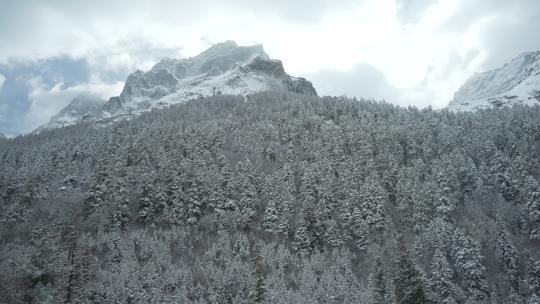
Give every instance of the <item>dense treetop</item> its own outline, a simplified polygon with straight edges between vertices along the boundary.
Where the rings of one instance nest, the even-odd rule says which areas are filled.
[[[421,303],[537,303],[540,292],[540,107],[520,107],[464,113],[400,107],[372,101],[268,92],[247,97],[221,95],[144,113],[135,119],[106,125],[83,124],[0,141],[0,303]]]

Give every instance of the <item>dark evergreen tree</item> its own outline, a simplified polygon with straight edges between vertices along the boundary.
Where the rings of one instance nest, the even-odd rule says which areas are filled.
[[[500,220],[497,220],[498,233],[496,241],[496,251],[498,260],[511,283],[514,289],[518,290],[518,266],[517,255],[516,250],[511,239],[508,231]]]
[[[395,299],[398,304],[413,304],[428,303],[421,276],[413,260],[409,256],[405,241],[401,235],[398,239],[397,248],[397,256],[394,267],[395,274],[394,278],[395,294]]]
[[[484,258],[480,251],[479,245],[472,239],[470,235],[467,235],[457,229],[456,229],[453,236],[451,255],[458,273],[461,278],[463,287],[468,293],[471,298],[476,299],[483,299],[487,298],[489,291],[486,280],[486,269],[483,263]]]
[[[382,304],[391,303],[391,296],[389,290],[387,286],[385,272],[380,258],[376,258],[375,266],[371,274],[369,279],[370,299],[369,303],[376,304]]]
[[[434,303],[454,304],[459,302],[458,297],[457,288],[454,283],[453,271],[448,262],[445,253],[441,249],[437,248],[434,254],[431,269],[432,275],[430,281],[430,289],[434,296]]]
[[[526,199],[525,203],[528,211],[528,220],[529,238],[532,240],[540,240],[540,188],[537,181],[532,177],[529,176],[526,183]]]
[[[527,275],[527,286],[531,294],[539,294],[540,292],[540,261],[537,261],[532,258],[529,258],[526,265]]]

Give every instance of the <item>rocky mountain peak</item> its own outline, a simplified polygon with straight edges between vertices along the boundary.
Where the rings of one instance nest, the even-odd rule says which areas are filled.
[[[238,46],[234,40],[227,40],[227,41],[220,43],[215,44],[206,50],[201,53],[198,57],[214,57],[225,56],[230,55],[234,53],[250,53],[248,52],[257,53],[264,53],[263,47],[259,44],[250,46]]]
[[[146,72],[138,70],[128,76],[121,94],[100,105],[98,110],[94,107],[98,102],[91,101],[91,110],[83,111],[80,105],[84,98],[75,99],[71,104],[54,117],[42,128],[50,128],[59,127],[79,122],[83,119],[97,121],[105,120],[109,121],[127,117],[155,108],[159,108],[193,99],[220,94],[245,95],[268,90],[283,90],[300,94],[317,95],[311,83],[303,78],[293,77],[287,74],[280,60],[271,59],[264,50],[262,45],[242,46],[237,45],[235,41],[229,40],[215,45],[196,56],[182,59],[166,58],[161,60]]]

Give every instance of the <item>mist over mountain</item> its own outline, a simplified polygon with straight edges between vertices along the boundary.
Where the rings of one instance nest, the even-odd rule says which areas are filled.
[[[101,97],[93,95],[89,93],[81,93],[74,98],[70,103],[57,114],[52,117],[48,123],[38,128],[37,132],[46,129],[51,129],[63,127],[75,124],[84,120],[90,120],[101,114],[102,109],[106,101],[101,98]]]

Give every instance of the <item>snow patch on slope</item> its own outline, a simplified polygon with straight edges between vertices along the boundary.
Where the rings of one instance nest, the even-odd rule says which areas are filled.
[[[497,108],[511,106],[518,104],[531,105],[540,104],[540,51],[523,53],[507,64],[500,68],[475,75],[466,82],[455,94],[454,98],[449,104],[447,108],[453,111],[473,111],[488,108]]]

